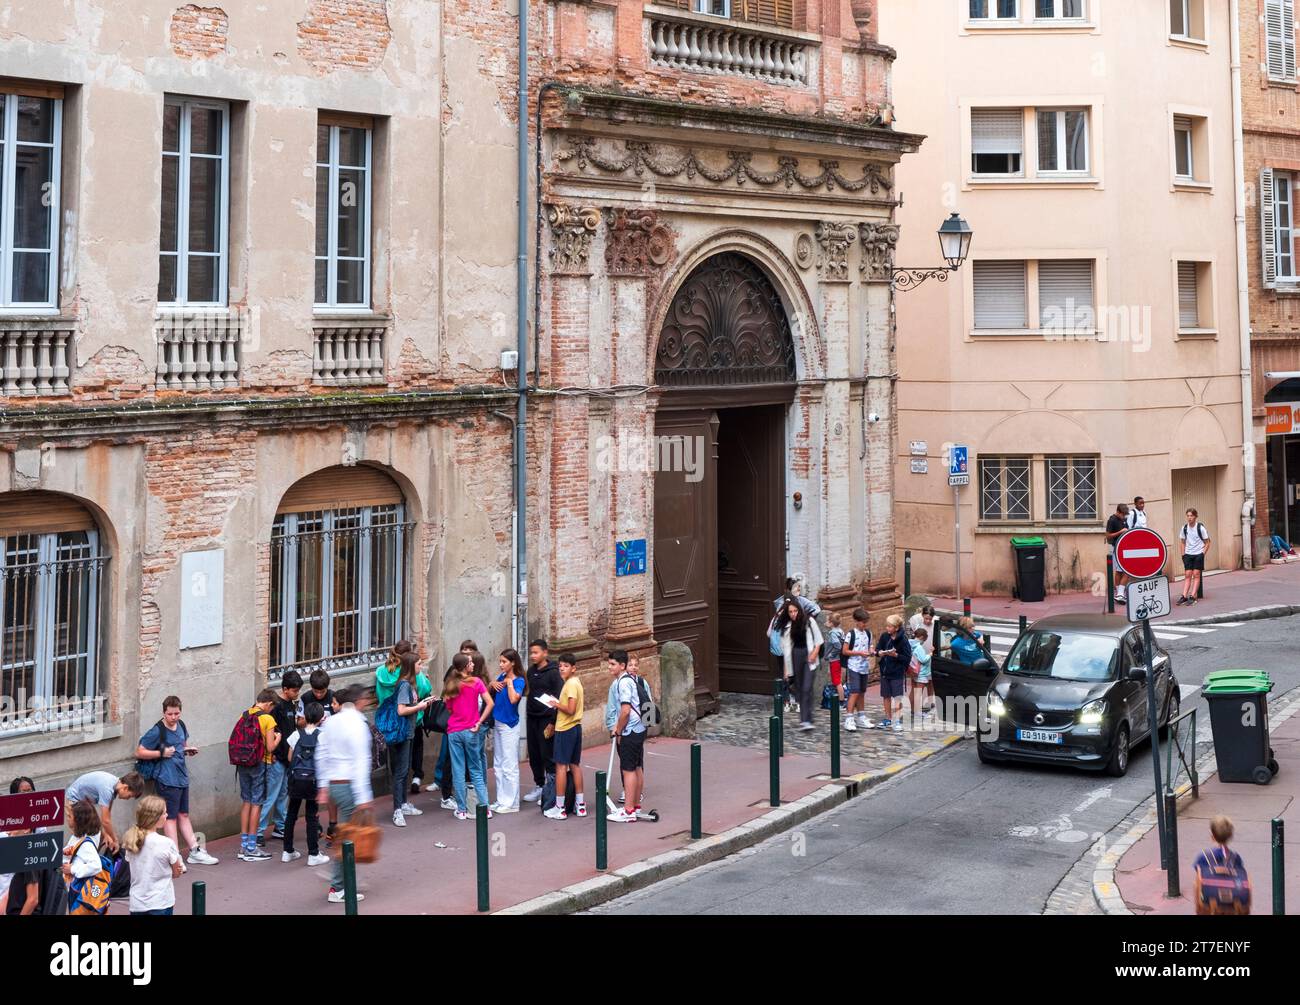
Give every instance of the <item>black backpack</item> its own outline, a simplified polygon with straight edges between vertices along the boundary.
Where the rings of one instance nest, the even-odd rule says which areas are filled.
[[[314,761],[315,750],[319,741],[320,733],[319,727],[313,734],[300,733],[298,741],[294,746],[290,768],[290,777],[294,782],[315,784],[316,778],[316,769]]]

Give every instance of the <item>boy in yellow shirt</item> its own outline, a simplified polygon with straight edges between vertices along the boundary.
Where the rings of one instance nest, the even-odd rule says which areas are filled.
[[[274,759],[274,750],[282,739],[271,711],[278,698],[272,689],[262,689],[254,705],[245,712],[243,716],[255,719],[262,736],[262,756],[257,764],[237,764],[236,769],[241,791],[241,848],[237,859],[248,862],[269,860],[271,856],[256,845],[256,837],[259,832],[261,806],[266,796],[268,766]],[[232,749],[232,762],[236,754]]]
[[[580,761],[582,746],[582,721],[584,709],[584,691],[577,673],[577,657],[571,653],[563,653],[559,660],[560,675],[564,683],[558,698],[553,754],[556,768],[556,804],[544,813],[549,819],[562,820],[567,818],[565,807],[568,776],[572,775],[575,794],[575,811],[577,816],[585,817],[587,813],[583,791],[583,781]]]

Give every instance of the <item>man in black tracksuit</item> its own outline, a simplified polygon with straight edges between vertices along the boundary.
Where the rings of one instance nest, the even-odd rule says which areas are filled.
[[[526,729],[528,757],[536,788],[523,796],[525,801],[534,802],[540,799],[546,774],[556,772],[553,757],[553,738],[546,738],[544,734],[546,727],[555,723],[557,715],[555,708],[549,709],[533,699],[537,696],[547,694],[557,698],[564,684],[557,663],[549,658],[547,640],[537,638],[529,646],[529,665],[526,672],[527,694]]]

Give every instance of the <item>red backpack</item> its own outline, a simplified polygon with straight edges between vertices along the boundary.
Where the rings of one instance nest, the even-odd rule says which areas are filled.
[[[252,712],[245,712],[235,724],[228,742],[228,753],[230,763],[235,766],[252,767],[263,763],[265,758],[265,740],[260,723],[261,710],[255,708]]]

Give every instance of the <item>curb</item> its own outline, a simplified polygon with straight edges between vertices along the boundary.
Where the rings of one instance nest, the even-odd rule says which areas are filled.
[[[1111,842],[1110,834],[1104,835],[1089,851],[1102,845],[1106,848],[1093,872],[1092,882],[1093,898],[1104,915],[1133,915],[1122,898],[1115,876],[1119,863],[1132,846],[1157,825],[1157,814],[1154,794],[1140,804],[1133,812],[1143,814],[1136,823],[1130,824],[1125,832]],[[1300,711],[1300,687],[1278,697],[1276,713],[1270,705],[1269,718],[1272,725],[1279,725]],[[1197,767],[1202,783],[1209,780],[1216,770],[1215,754],[1212,748],[1209,753],[1198,761]],[[1180,798],[1191,790],[1190,780],[1176,790],[1176,797]],[[1130,822],[1127,818],[1118,825],[1117,830]]]
[[[581,912],[657,883],[719,860],[788,830],[857,796],[967,738],[965,734],[950,734],[933,746],[915,753],[881,770],[847,776],[823,786],[798,800],[771,809],[763,815],[718,834],[706,836],[687,845],[493,913],[501,915],[557,915]]]
[[[1161,619],[1161,624],[1167,627],[1209,625],[1231,622],[1272,619],[1292,616],[1300,613],[1300,605],[1267,605],[1226,613],[1190,619],[1170,620]],[[1018,626],[1018,619],[1006,618],[998,616],[977,616],[972,614],[980,624]],[[960,618],[961,612],[947,609],[936,608],[936,612]],[[1122,614],[1117,606],[1116,615]],[[1034,622],[1031,618],[1029,623],[1031,627]]]

